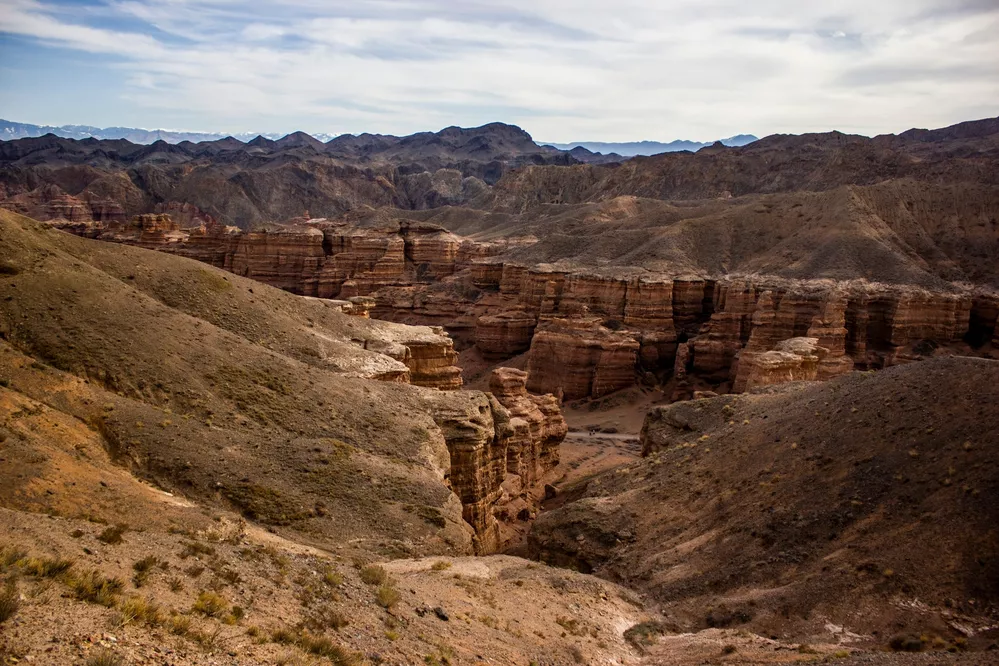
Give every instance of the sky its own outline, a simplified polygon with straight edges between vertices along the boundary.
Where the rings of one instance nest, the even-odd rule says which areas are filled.
[[[0,0],[0,118],[34,124],[116,126],[220,132],[407,133],[500,121],[519,125],[543,141],[710,140],[742,133],[761,135],[832,130],[871,135],[919,127],[932,128],[999,114],[999,0],[504,0]]]

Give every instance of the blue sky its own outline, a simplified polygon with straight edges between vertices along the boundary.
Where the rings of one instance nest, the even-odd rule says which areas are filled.
[[[23,122],[219,131],[412,133],[451,125],[472,126],[498,120],[518,124],[543,141],[711,139],[734,134],[839,130],[869,134],[942,125],[999,114],[999,3],[994,0],[850,0],[819,2],[780,0],[509,0],[502,2],[463,0],[0,0],[0,117]]]

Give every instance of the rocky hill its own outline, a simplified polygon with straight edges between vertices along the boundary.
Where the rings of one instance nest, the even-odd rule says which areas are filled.
[[[61,382],[76,388],[57,407],[98,428],[122,461],[143,477],[203,502],[238,508],[248,517],[313,538],[350,538],[370,549],[421,553],[492,551],[500,546],[496,514],[504,500],[507,457],[528,486],[544,473],[547,463],[514,453],[509,411],[495,398],[479,392],[442,393],[462,385],[451,340],[438,329],[398,325],[366,318],[364,304],[300,298],[183,258],[76,238],[4,212],[2,243],[5,279],[1,285],[0,335],[27,360],[15,363],[25,374],[27,396],[42,401]],[[538,435],[525,446],[548,450],[548,458],[558,460],[556,435]]]
[[[613,168],[585,165],[570,169],[528,168],[512,173],[497,185],[497,195],[502,205],[518,207],[547,203],[575,203],[599,201],[623,195],[672,200],[723,198],[758,193],[829,190],[845,185],[870,185],[903,177],[930,182],[962,182],[997,185],[996,162],[999,157],[999,117],[963,123],[938,130],[917,130],[871,138],[838,133],[769,136],[742,147],[727,147],[719,143],[692,154],[683,152],[635,158]]]
[[[999,575],[999,477],[993,462],[999,442],[999,361],[954,358],[933,360],[873,373],[857,373],[825,383],[786,384],[779,389],[683,402],[651,410],[642,432],[645,458],[639,462],[597,476],[570,491],[565,505],[541,514],[531,533],[532,545],[544,560],[576,567],[648,592],[668,608],[665,623],[673,630],[739,626],[774,637],[795,636],[805,641],[829,631],[855,634],[858,641],[887,648],[893,640],[939,641],[938,649],[969,640],[983,647],[995,642]]]
[[[389,205],[404,208],[424,208],[471,201],[511,168],[531,164],[574,164],[579,162],[565,152],[535,144],[528,133],[514,126],[495,123],[478,128],[465,129],[454,127],[402,137],[375,135],[344,135],[324,143],[300,131],[277,140],[258,137],[246,143],[230,137],[213,141],[169,143],[160,139],[146,146],[125,140],[67,139],[52,134],[0,143],[0,197],[8,208],[48,220],[66,207],[59,201],[71,201],[74,214],[97,220],[124,219],[138,213],[157,212],[172,205],[190,205],[219,220],[246,228],[255,224],[281,220],[310,210],[313,214],[334,215],[362,205]]]

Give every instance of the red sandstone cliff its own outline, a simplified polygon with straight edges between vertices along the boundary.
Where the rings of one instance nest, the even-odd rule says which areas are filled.
[[[661,382],[674,373],[682,384],[684,373],[739,391],[745,389],[757,356],[771,353],[781,341],[814,336],[823,353],[815,374],[825,380],[854,368],[876,368],[922,358],[941,345],[989,344],[995,333],[999,299],[990,293],[970,294],[953,287],[937,289],[870,283],[864,281],[796,280],[764,277],[711,279],[634,269],[574,270],[547,264],[527,266],[491,256],[517,245],[466,240],[431,223],[400,219],[382,212],[351,221],[307,220],[256,232],[244,232],[209,221],[194,229],[180,229],[165,214],[86,226],[65,223],[71,231],[182,254],[297,293],[328,298],[351,298],[372,294],[375,315],[401,321],[437,321],[462,334],[462,344],[476,344],[486,359],[499,360],[527,351],[531,390],[563,393],[569,399],[601,395],[631,385],[640,376],[656,375]],[[413,383],[450,389],[460,385],[453,345],[413,343],[406,352]],[[683,356],[678,364],[677,349],[682,343]]]

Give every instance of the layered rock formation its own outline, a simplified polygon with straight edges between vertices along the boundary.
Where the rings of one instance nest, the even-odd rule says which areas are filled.
[[[558,399],[552,394],[534,395],[527,393],[528,372],[509,368],[497,368],[490,377],[490,390],[504,407],[509,410],[514,434],[507,448],[507,472],[517,477],[522,488],[532,486],[547,472],[554,468],[559,462],[559,446],[567,434],[568,428],[559,408]]]
[[[464,518],[475,531],[475,548],[478,553],[494,552],[502,545],[497,514],[510,515],[505,505],[522,500],[559,461],[559,447],[568,432],[555,395],[529,395],[526,390],[527,372],[501,367],[492,374],[490,385],[491,393],[465,391],[437,396],[425,394],[431,414],[442,430],[450,455],[449,483],[462,502]]]
[[[638,373],[652,373],[663,379],[675,370],[677,344],[687,341],[683,369],[711,382],[743,391],[755,356],[773,351],[779,342],[797,337],[816,337],[824,350],[817,377],[824,380],[857,368],[878,368],[923,357],[931,347],[967,340],[981,346],[994,336],[997,297],[866,283],[762,279],[717,280],[643,272],[632,276],[564,271],[548,265],[529,267],[489,258],[511,246],[465,240],[433,224],[389,219],[368,227],[341,221],[305,219],[263,231],[245,232],[210,221],[191,230],[182,229],[165,214],[139,216],[127,223],[67,225],[73,232],[183,255],[301,294],[329,298],[375,297],[369,312],[399,321],[437,321],[465,333],[488,360],[500,360],[529,351],[533,391],[564,392],[569,399],[600,395],[633,384]],[[446,344],[415,344],[406,358],[415,384],[456,389],[461,380],[454,366],[454,350]]]
[[[810,381],[818,379],[819,367],[824,358],[828,355],[828,350],[819,346],[816,338],[803,337],[784,340],[777,343],[772,350],[754,354],[750,357],[739,359],[739,375],[733,387],[737,393],[757,387],[796,381]]]
[[[464,520],[471,525],[475,533],[474,544],[477,553],[494,552],[499,544],[499,527],[493,511],[502,494],[501,485],[505,477],[507,448],[513,433],[508,412],[491,395],[478,392],[449,393],[446,398],[427,396],[429,410],[444,436],[450,456],[449,484],[461,501]]]
[[[438,321],[468,333],[486,359],[501,360],[529,350],[533,391],[563,392],[570,398],[602,395],[635,382],[636,370],[666,376],[675,369],[678,340],[688,339],[684,368],[705,380],[743,390],[755,355],[771,352],[779,342],[796,337],[816,337],[825,350],[817,376],[824,380],[858,367],[875,368],[916,359],[926,354],[926,344],[939,345],[975,338],[980,345],[994,335],[995,298],[896,286],[775,280],[713,280],[642,273],[634,276],[569,272],[545,265],[528,267],[487,258],[507,246],[465,240],[434,225],[395,220],[364,227],[342,221],[306,220],[263,231],[243,232],[211,222],[186,231],[163,213],[100,225],[68,225],[73,232],[188,256],[296,293],[327,298],[353,298],[374,294],[372,309],[379,316],[405,321]],[[447,388],[460,386],[453,347],[415,344],[406,358],[415,384]],[[476,288],[495,295],[480,313]],[[461,280],[476,286],[469,291]]]
[[[447,390],[459,389],[462,384],[461,369],[456,365],[457,357],[452,340],[441,327],[431,327],[433,337],[410,340],[403,342],[409,351],[409,355],[405,361],[411,372],[411,381],[414,385]]]
[[[314,191],[334,182],[344,205],[333,219],[301,217],[246,233],[214,222],[204,211],[218,212],[200,197],[174,203],[166,190],[156,193],[156,210],[176,210],[181,229],[89,221],[82,206],[117,197],[123,210],[149,205],[139,181],[88,164],[92,146],[62,146],[67,161],[82,160],[71,179],[24,175],[19,169],[54,147],[52,140],[4,145],[0,159],[15,165],[0,183],[4,206],[56,204],[66,226],[77,233],[138,244],[192,257],[300,294],[329,298],[375,297],[372,315],[401,322],[446,325],[461,350],[475,343],[485,360],[499,361],[527,351],[538,368],[552,366],[554,356],[535,332],[572,325],[564,355],[576,356],[560,374],[533,373],[532,389],[552,391],[569,384],[567,395],[593,395],[634,382],[671,383],[679,396],[697,388],[743,389],[755,355],[768,354],[783,340],[815,336],[826,350],[816,376],[824,380],[856,368],[880,368],[940,353],[991,353],[999,280],[999,238],[993,221],[999,213],[999,185],[985,176],[981,165],[994,163],[999,124],[985,120],[927,134],[871,139],[826,135],[768,138],[750,147],[638,160],[610,169],[583,166],[526,168],[497,179],[453,164],[407,164],[399,173],[315,163],[304,152],[327,150],[306,141],[254,146],[264,163],[276,155],[314,167],[309,184],[296,184],[292,198],[273,182],[289,175],[273,163],[267,174],[245,164],[238,146],[222,146],[238,176],[216,184],[209,199],[227,210],[222,220],[244,205],[241,195],[254,191],[253,206],[300,216],[304,207],[327,213],[329,207],[312,205]],[[426,142],[423,134],[412,143],[358,137],[335,144],[354,160],[373,152],[390,158]],[[593,321],[638,351],[593,352]],[[500,137],[518,150],[530,148],[522,134],[495,126],[478,134]],[[468,132],[442,133],[437,151],[465,150]],[[106,158],[130,163],[152,156],[128,153]],[[189,146],[174,156],[184,164],[191,158]],[[871,164],[890,169],[872,179]],[[679,194],[703,198],[677,204]],[[677,346],[686,345],[682,364],[677,362]],[[149,165],[134,167],[152,179]],[[221,160],[216,149],[205,160]]]
[[[513,310],[479,317],[476,322],[475,333],[475,344],[486,359],[501,359],[508,358],[529,350],[537,323],[537,316],[525,310]]]
[[[598,397],[633,384],[641,345],[632,336],[607,329],[595,318],[554,318],[539,325],[532,341],[528,364],[528,389],[534,392],[553,392],[562,394],[565,399],[576,399],[591,396]]]
[[[848,302],[845,294],[834,293],[823,303],[820,312],[815,317],[807,332],[807,337],[816,339],[818,347],[826,350],[825,356],[820,360],[816,379],[824,381],[852,371],[855,362],[846,353],[846,339],[848,332],[845,326],[845,315]]]

